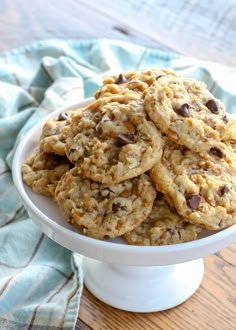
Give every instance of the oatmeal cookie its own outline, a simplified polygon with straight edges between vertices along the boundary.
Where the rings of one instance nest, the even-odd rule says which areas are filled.
[[[109,183],[120,182],[139,175],[149,170],[160,159],[162,152],[162,137],[160,132],[153,123],[147,116],[143,108],[143,100],[128,96],[117,96],[103,98],[96,100],[87,106],[84,111],[75,115],[69,120],[63,130],[66,137],[66,153],[69,160],[82,169],[85,176],[95,181],[103,183]]]
[[[35,192],[44,195],[50,196],[54,196],[54,192],[57,184],[63,174],[67,171],[71,169],[73,165],[70,163],[66,157],[56,156],[58,155],[44,153],[37,151],[29,157],[22,165],[22,174],[24,182]]]
[[[151,87],[145,91],[145,109],[150,117],[159,129],[173,141],[179,144],[184,145],[190,149],[197,152],[208,152],[210,149],[218,146],[219,142],[228,140],[235,136],[235,127],[234,120],[229,117],[222,102],[215,98],[208,90],[205,83],[196,81],[196,80],[175,75],[162,75]]]
[[[176,210],[172,207],[170,207],[163,197],[155,200],[153,206],[152,210],[147,219],[141,223],[131,231],[123,235],[124,239],[131,245],[149,245],[147,246],[156,245],[165,245],[181,243],[191,241],[196,239],[201,230],[201,227],[189,223],[184,220],[181,216],[177,214]]]
[[[78,168],[75,168],[65,174],[61,179],[57,186],[55,193],[55,198],[58,204],[64,218],[82,234],[99,239],[107,239],[122,235],[127,231],[131,230],[147,217],[151,211],[154,200],[156,196],[156,191],[149,179],[145,174],[138,177],[115,184],[110,185],[98,183],[82,176]]]
[[[48,120],[44,125],[42,131],[40,139],[40,150],[41,152],[52,153],[57,154],[55,155],[65,156],[65,138],[62,133],[63,128],[66,124],[66,120],[74,114],[78,112],[78,110],[74,111],[70,110],[65,112],[60,113],[57,117],[53,117]]]
[[[96,99],[103,97],[111,96],[116,94],[123,95],[133,95],[142,98],[144,90],[149,87],[158,79],[163,75],[168,74],[175,75],[174,71],[166,69],[160,69],[154,68],[147,71],[141,72],[137,71],[129,72],[122,73],[118,75],[114,75],[107,78],[103,81],[103,85],[98,89],[94,95]]]
[[[157,189],[168,196],[168,202],[175,207],[178,213],[191,223],[202,225],[208,229],[213,230],[224,228],[236,223],[236,161],[235,154],[230,146],[222,144],[220,149],[212,148],[210,154],[199,154],[192,151],[185,147],[172,142],[167,138],[163,149],[163,153],[161,161],[157,163],[150,172],[151,177],[155,183]]]

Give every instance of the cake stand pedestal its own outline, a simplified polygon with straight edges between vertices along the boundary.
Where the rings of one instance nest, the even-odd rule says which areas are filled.
[[[174,307],[180,304],[190,298],[198,288],[202,280],[204,272],[204,268],[203,259],[200,259],[184,263],[165,266],[152,266],[148,267],[134,266],[127,266],[109,263],[104,262],[85,257],[84,260],[84,266],[85,284],[89,291],[100,300],[116,308],[133,312],[149,312],[160,311]]]

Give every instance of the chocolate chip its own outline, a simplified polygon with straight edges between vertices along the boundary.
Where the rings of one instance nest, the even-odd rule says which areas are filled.
[[[116,145],[117,147],[121,147],[128,144],[133,144],[135,143],[134,138],[132,135],[128,134],[119,134],[116,141]]]
[[[68,114],[64,112],[63,112],[61,113],[60,113],[57,119],[57,121],[63,121],[67,119],[68,118]]]
[[[122,206],[120,202],[115,203],[115,201],[112,205],[112,211],[116,213],[117,212],[120,210],[127,210],[126,206]]]
[[[226,114],[222,119],[225,123],[228,123],[229,122],[229,118]]]
[[[229,193],[230,190],[228,186],[226,185],[225,185],[219,189],[218,193],[220,197],[224,196],[225,194]]]
[[[121,205],[118,201],[117,203],[113,203],[112,206],[112,210],[113,212],[117,212],[121,207]]]
[[[196,194],[198,195],[190,195],[186,197],[187,203],[189,207],[193,209],[197,209],[199,205],[201,199],[200,195]]]
[[[190,117],[189,108],[190,107],[189,104],[186,103],[176,108],[175,111],[176,113],[184,117]]]
[[[156,199],[160,199],[163,195],[163,193],[159,191],[156,191]]]
[[[156,77],[156,80],[161,79],[159,78],[166,76],[164,75],[160,75]]]
[[[209,152],[210,155],[215,156],[219,158],[224,158],[225,156],[224,152],[218,148],[214,147],[212,147]]]
[[[213,100],[209,100],[205,105],[213,114],[218,114],[219,112],[218,104],[217,103],[215,99],[211,99]]]
[[[122,84],[126,82],[127,81],[124,75],[123,74],[119,74],[118,78],[115,80],[115,84]]]

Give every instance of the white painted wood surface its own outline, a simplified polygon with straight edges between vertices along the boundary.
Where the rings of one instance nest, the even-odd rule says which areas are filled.
[[[176,1],[150,0],[120,0],[116,1],[102,0],[10,0],[0,0],[0,52],[28,44],[36,41],[53,38],[72,39],[86,39],[103,37],[107,38],[120,39],[155,48],[170,49],[181,54],[206,60],[210,60],[233,66],[236,66],[236,0],[215,0],[211,1],[199,0],[180,0]]]
[[[127,28],[135,31],[161,44],[182,54],[198,58],[204,60],[210,60],[229,65],[236,65],[236,0],[214,0],[210,1],[202,0],[180,0],[176,1],[150,0],[143,0],[139,1],[135,0],[128,0],[113,1],[110,6],[107,6],[108,0],[89,0],[91,1],[82,0],[83,3],[89,4],[91,8],[110,17],[114,17]]]

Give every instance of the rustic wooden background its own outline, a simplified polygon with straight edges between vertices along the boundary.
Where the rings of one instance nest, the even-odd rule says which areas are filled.
[[[103,37],[107,38],[120,39],[155,48],[168,49],[187,55],[218,62],[229,65],[236,65],[236,0],[216,0],[212,2],[188,0],[175,2],[153,1],[113,1],[39,0],[0,0],[0,52],[41,40],[53,38],[72,39],[86,39]],[[232,330],[236,329],[236,243],[219,252],[205,258],[205,274],[201,287],[187,302],[173,309],[164,312],[139,314],[120,311],[104,304],[96,299],[85,289],[82,298],[78,321],[76,329],[117,330],[128,329],[132,330],[147,329],[159,330],[179,329],[188,330],[197,329]],[[146,10],[151,3],[156,5],[155,10]],[[141,12],[138,8],[138,3],[142,7],[143,19],[139,19]],[[125,15],[122,13],[129,9]],[[121,10],[117,9],[119,5]]]
[[[170,49],[182,54],[234,66],[236,65],[236,0],[216,0],[212,1],[198,0],[163,1],[159,0],[121,0],[117,1],[101,0],[13,0],[0,0],[0,26],[1,30],[0,51],[25,45],[34,41],[53,38],[74,39],[83,39],[103,37],[121,39],[156,48]]]

